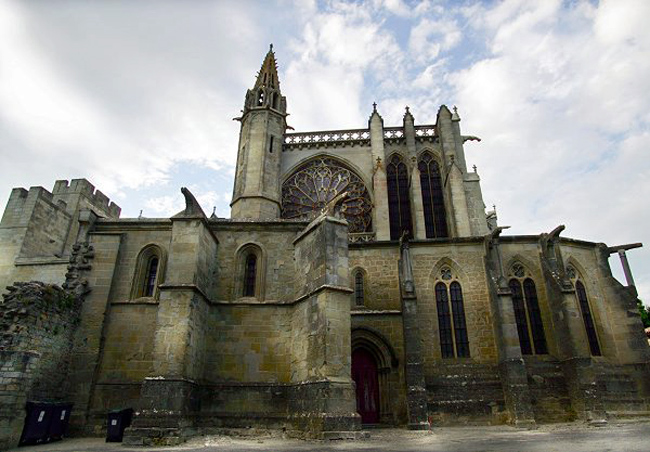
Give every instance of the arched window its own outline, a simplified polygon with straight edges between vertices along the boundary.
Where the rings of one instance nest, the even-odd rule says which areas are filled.
[[[575,283],[576,292],[582,314],[583,320],[588,338],[591,354],[595,356],[601,356],[601,352],[595,327],[587,296],[586,290],[583,284],[579,279]]]
[[[243,296],[247,297],[251,297],[255,296],[256,281],[257,271],[257,256],[251,252],[246,258],[244,273],[244,285]]]
[[[438,282],[435,287],[435,293],[438,317],[441,352],[443,358],[464,357],[470,357],[469,341],[464,309],[463,298],[461,286],[457,281],[453,281],[448,285],[442,282]]]
[[[355,306],[362,306],[365,304],[364,283],[364,276],[362,270],[357,270],[354,275],[354,288]]]
[[[158,293],[158,286],[163,282],[164,272],[165,257],[163,249],[156,245],[152,244],[143,248],[138,255],[131,289],[131,299],[135,299],[143,297],[157,297]]]
[[[392,241],[400,238],[405,231],[412,238],[412,230],[410,204],[408,171],[406,166],[398,155],[392,156],[386,169],[387,175],[387,181],[389,212],[390,235]]]
[[[534,349],[536,354],[547,354],[548,352],[542,320],[534,281],[530,278],[525,279],[523,284],[524,294],[526,300],[526,304],[530,321],[531,332],[533,340]]]
[[[512,278],[508,284],[512,293],[513,306],[522,355],[533,355],[533,348],[535,354],[547,354],[548,352],[540,309],[534,282],[531,278],[527,278],[523,279],[523,291],[521,279],[516,278]],[[523,267],[516,263],[515,274],[525,275]]]
[[[429,153],[424,153],[418,163],[418,167],[420,174],[420,178],[425,224],[426,238],[448,237],[448,231],[447,226],[441,175],[439,165]]]
[[[236,267],[233,273],[233,278],[232,295],[234,299],[243,297],[252,298],[259,300],[264,300],[265,284],[266,258],[266,253],[258,243],[247,243],[240,246],[236,251],[234,256],[234,260]]]
[[[154,255],[149,260],[146,273],[144,284],[143,292],[143,296],[148,297],[153,296],[155,290],[156,284],[156,279],[158,271],[159,258]]]

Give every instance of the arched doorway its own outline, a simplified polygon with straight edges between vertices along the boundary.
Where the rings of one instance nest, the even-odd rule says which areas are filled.
[[[357,348],[352,353],[352,378],[356,385],[356,392],[357,410],[360,415],[363,424],[375,424],[379,423],[380,417],[379,390],[379,385],[378,366],[374,357],[369,351],[364,348]]]

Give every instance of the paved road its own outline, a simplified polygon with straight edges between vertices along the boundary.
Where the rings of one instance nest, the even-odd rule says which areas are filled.
[[[638,422],[612,423],[603,427],[591,427],[581,424],[558,424],[541,426],[534,430],[523,430],[507,426],[485,427],[455,427],[435,428],[430,432],[421,432],[393,429],[371,430],[369,439],[353,441],[305,441],[267,436],[249,437],[237,437],[215,436],[196,438],[181,446],[161,448],[128,448],[116,443],[108,443],[96,438],[74,438],[46,445],[25,447],[10,450],[14,452],[136,452],[162,451],[205,452],[324,452],[345,451],[368,452],[372,451],[391,452],[553,452],[650,452],[650,421]]]

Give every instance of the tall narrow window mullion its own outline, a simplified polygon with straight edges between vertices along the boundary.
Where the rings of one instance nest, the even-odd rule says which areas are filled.
[[[427,239],[436,237],[434,219],[434,212],[431,185],[431,180],[429,176],[429,167],[424,156],[420,161],[418,165],[418,168],[420,172],[420,180],[422,196],[424,218],[425,220],[425,231]]]
[[[244,286],[243,296],[250,297],[256,296],[255,295],[256,275],[257,271],[256,270],[257,258],[255,254],[249,254],[246,259],[245,265]]]
[[[437,162],[433,161],[430,163],[431,193],[435,224],[435,237],[448,237],[448,234],[446,218],[446,212],[444,204],[444,198],[440,170]]]
[[[355,273],[355,304],[358,306],[364,306],[364,285],[363,274],[360,270]]]
[[[399,234],[400,236],[406,231],[409,237],[412,237],[411,217],[410,204],[409,181],[407,168],[404,163],[400,162],[398,166],[398,177],[399,199],[400,225],[400,230]]]
[[[435,287],[435,293],[437,306],[441,353],[443,358],[454,358],[454,351],[451,321],[447,291],[447,286],[443,283],[438,283]]]
[[[157,277],[158,267],[159,260],[157,256],[154,256],[149,259],[146,272],[147,270],[146,277],[144,283],[143,296],[150,297],[154,295],[156,278]]]
[[[512,293],[513,306],[521,350],[522,354],[527,355],[532,354],[531,344],[528,331],[528,327],[522,290],[521,283],[515,279],[510,279],[509,286]]]
[[[548,352],[540,309],[539,306],[535,285],[532,279],[528,278],[523,282],[524,293],[528,310],[528,314],[530,319],[531,331],[533,339],[533,343],[536,354],[547,354]]]
[[[582,282],[578,280],[575,285],[584,323],[589,343],[591,354],[595,356],[601,356],[601,354],[596,331],[587,297],[585,288]]]
[[[464,311],[462,292],[461,285],[455,281],[450,284],[450,294],[453,317],[456,343],[457,357],[469,357],[470,353],[467,329]]]
[[[389,218],[390,234],[391,240],[396,240],[400,238],[400,223],[399,200],[399,193],[397,171],[397,166],[391,162],[387,167],[387,186],[389,209]]]

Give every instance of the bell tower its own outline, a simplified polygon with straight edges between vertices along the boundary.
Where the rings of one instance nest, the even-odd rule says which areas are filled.
[[[275,57],[272,44],[258,74],[254,87],[247,91],[242,117],[235,118],[241,122],[238,153],[231,211],[231,218],[271,219],[280,217],[280,168],[283,139],[286,128],[286,98],[281,94]]]

